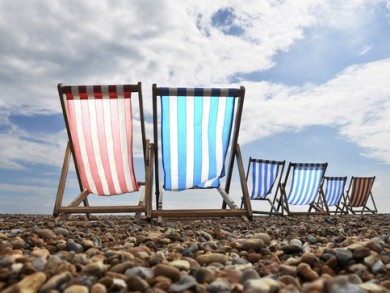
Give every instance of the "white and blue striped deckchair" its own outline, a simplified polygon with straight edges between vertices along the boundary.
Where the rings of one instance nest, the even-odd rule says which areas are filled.
[[[156,209],[152,211],[152,217],[160,217],[239,216],[252,218],[252,215],[240,150],[237,142],[245,92],[244,87],[236,88],[177,88],[157,87],[154,83],[153,88],[153,103],[155,154]],[[159,187],[158,149],[159,133],[161,138],[161,151],[164,174],[163,189],[167,191],[179,191],[196,188],[201,189],[217,188],[223,198],[223,209],[181,210],[162,210],[162,192]],[[238,165],[240,178],[244,196],[244,208],[239,208],[229,196],[230,183],[235,159]],[[223,190],[220,185],[220,180],[225,174],[225,160],[229,147],[231,143],[231,156],[227,171],[226,185]],[[160,105],[160,113],[157,112],[158,104]],[[158,122],[160,122],[161,130],[158,129]],[[231,209],[226,209],[227,204]]]
[[[336,214],[340,212],[342,214],[347,213],[342,206],[346,199],[344,194],[347,177],[333,177],[325,176],[323,186],[325,186],[324,191],[324,195],[328,208],[335,206],[335,210],[330,210],[329,208],[329,213],[333,213]],[[317,202],[319,207],[323,208],[325,204],[319,197]]]
[[[286,211],[288,215],[311,214],[328,214],[328,209],[322,188],[323,178],[327,167],[327,163],[289,163],[286,175],[285,180],[281,185],[281,197],[279,201],[278,209],[282,207],[283,212]],[[290,211],[290,205],[299,206],[309,206],[309,210],[307,212],[299,211]],[[325,204],[326,211],[316,206],[316,202],[320,196]],[[292,177],[290,189],[288,195],[286,187],[288,182],[290,172],[292,173]],[[314,212],[310,212],[313,208]]]
[[[277,211],[277,209],[275,206],[275,202],[279,192],[280,184],[284,169],[285,165],[285,161],[265,160],[252,158],[250,157],[249,159],[246,178],[248,182],[250,169],[252,169],[252,174],[251,178],[252,186],[252,191],[250,195],[250,200],[263,201],[268,201],[271,207],[271,211],[265,211],[253,210],[253,214],[267,214],[271,215],[273,214],[282,215],[282,213]],[[273,197],[273,201],[270,200],[270,197],[274,188],[276,185]]]

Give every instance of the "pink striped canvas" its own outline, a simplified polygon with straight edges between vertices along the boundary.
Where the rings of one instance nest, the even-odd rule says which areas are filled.
[[[132,144],[132,116],[130,87],[125,85],[109,86],[71,86],[63,87],[63,97],[73,145],[75,158],[82,184],[89,192],[100,195],[112,195],[138,191],[139,187],[134,174]]]

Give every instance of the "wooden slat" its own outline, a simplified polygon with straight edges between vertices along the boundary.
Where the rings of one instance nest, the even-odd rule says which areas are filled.
[[[59,209],[60,214],[61,213],[118,213],[137,212],[141,212],[145,210],[145,206],[140,206],[136,205],[138,206],[100,206],[78,207],[64,207]]]
[[[245,210],[235,209],[230,210],[230,209],[223,210],[221,209],[195,209],[193,210],[153,210],[152,213],[152,217],[157,217],[161,216],[166,217],[206,217],[204,216],[211,217],[235,217],[243,215],[247,215]]]

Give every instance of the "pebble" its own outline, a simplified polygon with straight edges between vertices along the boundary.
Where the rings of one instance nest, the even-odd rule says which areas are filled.
[[[257,252],[261,250],[261,249],[265,247],[264,241],[261,239],[246,239],[241,245],[241,249],[246,251],[251,250],[253,250]]]
[[[282,249],[285,254],[298,254],[303,252],[303,248],[302,245],[298,244],[288,244],[284,246],[283,245]]]
[[[3,293],[12,293],[16,292],[27,293],[35,293],[39,290],[46,280],[46,276],[45,274],[41,272],[37,272],[24,278],[16,284],[4,290]]]
[[[168,278],[174,282],[176,282],[180,280],[180,271],[176,268],[169,265],[159,264],[154,267],[154,274],[157,276],[164,276]]]
[[[349,262],[353,259],[353,255],[351,251],[349,249],[343,248],[337,248],[339,249],[335,249],[336,255],[335,255],[337,259],[338,263],[341,267],[343,267],[347,266]]]
[[[227,261],[227,256],[223,254],[215,253],[211,253],[207,254],[201,255],[196,258],[196,261],[201,265],[208,265],[212,263],[216,263],[225,264]]]
[[[71,285],[71,286],[67,288],[62,292],[67,293],[87,293],[89,292],[88,287],[81,285]]]
[[[331,216],[271,217],[255,216],[253,222],[196,220],[188,224],[180,221],[159,223],[142,221],[136,224],[131,216],[100,216],[94,220],[86,220],[84,216],[73,216],[67,221],[56,224],[50,216],[18,215],[0,215],[0,291],[7,293],[33,293],[86,292],[98,293],[119,292],[240,292],[244,293],[273,292],[283,293],[302,292],[388,292],[390,288],[390,215],[349,215]]]
[[[273,279],[268,277],[258,279],[254,279],[246,281],[244,285],[246,290],[256,289],[258,290],[262,290],[265,292],[277,292],[279,289],[280,285],[277,281]]]
[[[216,278],[215,274],[211,269],[205,268],[200,268],[198,269],[197,269],[195,274],[195,278],[198,283],[203,284],[208,283],[208,284],[213,282]]]
[[[33,229],[33,232],[39,235],[41,238],[46,239],[52,239],[56,238],[56,236],[54,232],[48,229],[44,229],[36,228],[37,229]]]

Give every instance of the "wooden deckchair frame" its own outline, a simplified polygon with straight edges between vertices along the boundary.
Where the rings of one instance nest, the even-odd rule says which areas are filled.
[[[333,210],[330,209],[331,206],[327,203],[328,205],[328,210],[329,214],[334,214],[336,215],[340,213],[341,214],[347,214],[347,211],[344,204],[346,200],[346,197],[344,189],[343,191],[340,200],[337,204],[333,205],[336,208]],[[324,185],[326,180],[345,180],[345,184],[346,183],[347,177],[336,177],[324,176],[324,181],[322,185]],[[322,202],[321,197],[318,197],[316,204],[317,207],[324,210],[326,205]],[[324,191],[324,196],[326,199],[326,195]]]
[[[282,213],[286,212],[288,216],[299,215],[324,215],[329,214],[328,206],[326,200],[324,196],[323,187],[323,180],[328,164],[329,163],[294,163],[290,162],[286,173],[285,180],[280,185],[281,191],[281,195],[278,201],[278,212],[281,207]],[[309,208],[307,212],[299,211],[291,211],[288,201],[288,196],[286,190],[287,183],[289,178],[290,170],[301,166],[319,166],[323,168],[323,172],[318,192],[317,198],[310,204],[309,203]],[[324,204],[325,210],[321,208],[316,205],[316,201],[318,200],[318,197],[321,197]]]
[[[282,178],[285,166],[285,160],[282,161],[270,160],[257,159],[250,157],[248,163],[247,171],[246,176],[246,180],[248,183],[249,173],[251,168],[252,162],[262,163],[266,163],[276,165],[281,169],[279,170],[277,178],[275,178],[273,186],[265,196],[264,198],[257,198],[251,199],[249,200],[256,201],[266,201],[270,204],[271,208],[269,212],[265,211],[254,210],[252,205],[252,208],[253,214],[277,215],[283,215],[283,213],[278,211],[278,208],[275,206],[279,191],[280,191],[280,185]],[[272,202],[269,197],[269,196],[275,188],[276,188]],[[243,204],[243,200],[241,203],[241,208]]]
[[[361,213],[359,214],[370,213],[374,214],[378,213],[378,212],[374,198],[372,192],[372,188],[375,181],[376,176],[370,177],[356,177],[352,176],[350,182],[349,186],[346,193],[346,199],[345,197],[344,207],[348,213],[350,212],[353,214]],[[371,181],[371,185],[369,189],[369,191],[364,201],[365,201],[363,205],[356,206],[352,206],[351,204],[352,196],[353,189],[352,188],[355,181],[361,179],[366,179]],[[370,209],[367,205],[368,199],[370,196],[374,209]]]
[[[223,199],[222,209],[186,209],[162,210],[163,194],[159,184],[159,176],[158,143],[159,139],[158,116],[158,96],[166,95],[167,88],[158,87],[153,83],[153,115],[154,137],[155,178],[156,208],[151,211],[152,218],[158,218],[160,222],[164,218],[190,218],[213,217],[240,217],[244,220],[252,219],[253,215],[249,198],[249,194],[246,182],[242,158],[240,148],[238,142],[239,131],[241,120],[245,93],[245,89],[242,85],[239,89],[236,97],[237,101],[233,132],[231,136],[230,159],[227,169],[225,188],[218,187],[217,189]],[[239,208],[232,199],[229,194],[235,158],[237,163],[242,192],[243,194],[244,208]],[[186,96],[191,96],[198,97],[200,92],[193,88],[180,88],[186,90]],[[211,97],[212,89],[203,89],[201,97]],[[178,88],[169,88],[168,92],[174,91],[178,90]],[[226,91],[228,93],[229,89],[221,89],[221,92]],[[222,93],[219,97],[226,97]],[[230,209],[225,208],[228,206]]]
[[[66,110],[65,101],[63,95],[64,84],[58,84],[58,91],[60,99],[69,141],[66,148],[60,180],[57,193],[53,211],[53,216],[58,220],[66,220],[72,213],[85,213],[89,219],[89,213],[136,213],[136,217],[139,219],[141,213],[144,212],[147,218],[150,218],[152,202],[153,168],[154,153],[152,152],[153,144],[146,139],[143,107],[142,86],[141,81],[136,84],[129,84],[131,93],[137,93],[140,113],[140,121],[143,149],[145,172],[145,182],[136,182],[140,186],[145,186],[141,195],[138,205],[117,206],[90,206],[88,201],[89,191],[83,186],[75,154],[69,122]],[[71,156],[72,155],[80,190],[80,194],[67,206],[63,206],[62,202],[64,193],[69,166]],[[85,206],[79,206],[82,202]]]

